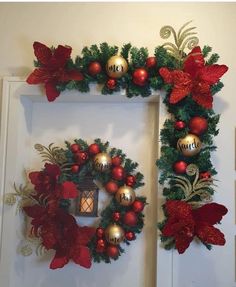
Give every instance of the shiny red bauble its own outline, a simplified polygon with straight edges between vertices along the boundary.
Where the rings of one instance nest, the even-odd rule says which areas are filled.
[[[211,178],[211,173],[208,171],[204,172],[202,172],[199,174],[199,178],[202,179],[207,179]]]
[[[99,238],[103,238],[103,237],[105,233],[104,229],[100,227],[99,226],[96,230],[96,236]]]
[[[112,258],[117,258],[119,255],[119,250],[117,246],[113,245],[109,245],[106,250],[107,255]]]
[[[105,184],[105,188],[108,193],[113,194],[117,192],[118,188],[118,187],[117,183],[113,181],[110,181]]]
[[[116,180],[122,180],[124,178],[125,174],[124,168],[121,166],[115,166],[112,170],[112,178]]]
[[[96,248],[96,252],[101,253],[103,253],[105,251],[106,247],[106,241],[103,239],[98,239],[97,241]]]
[[[186,169],[188,164],[184,161],[178,161],[173,164],[173,169],[176,174],[184,174],[186,173]]]
[[[98,144],[94,143],[95,144],[91,144],[88,149],[89,154],[91,155],[95,155],[100,152],[100,148]]]
[[[125,180],[126,185],[132,187],[136,184],[136,177],[132,175],[127,175],[126,179]]]
[[[192,118],[191,118],[189,122],[189,128],[191,133],[196,135],[200,135],[204,133],[204,131],[205,133],[208,127],[208,123],[206,119],[202,117],[197,116]]]
[[[102,71],[102,68],[100,63],[96,61],[92,62],[89,64],[88,70],[88,73],[92,76],[94,76],[98,74]]]
[[[156,67],[157,63],[157,61],[156,57],[152,56],[153,57],[148,57],[146,60],[146,67],[148,68],[152,68]]]
[[[174,125],[174,128],[177,130],[183,130],[186,126],[185,122],[181,121],[176,121]]]
[[[136,69],[133,73],[133,74],[132,78],[134,83],[139,86],[144,86],[146,84],[148,77],[148,71],[147,73],[146,69],[142,68],[140,68]]]
[[[71,166],[71,172],[74,173],[78,173],[79,171],[79,165],[75,165],[77,164]]]
[[[132,210],[137,213],[142,212],[144,208],[145,204],[142,202],[138,200],[135,200],[132,205]]]
[[[121,218],[121,214],[118,212],[114,212],[112,215],[112,219],[116,222],[118,222]]]
[[[129,241],[131,241],[135,239],[135,234],[133,233],[135,232],[129,231],[125,233],[125,238]]]
[[[120,166],[122,162],[122,158],[118,156],[116,156],[112,158],[112,165],[115,166]]]
[[[81,152],[77,152],[75,155],[75,160],[80,164],[84,164],[88,159],[88,153],[83,151],[79,151]]]
[[[116,81],[115,79],[108,79],[106,83],[106,86],[111,90],[115,89],[116,87],[117,82]]]
[[[74,153],[77,153],[81,148],[78,144],[73,144],[70,146],[70,150]]]
[[[128,225],[129,226],[133,227],[137,225],[137,219],[138,221],[136,213],[133,211],[129,211],[125,213],[123,217],[123,220],[124,224]]]

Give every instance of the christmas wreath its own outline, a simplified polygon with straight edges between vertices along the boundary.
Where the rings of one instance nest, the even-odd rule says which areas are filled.
[[[96,139],[90,146],[83,139],[78,139],[72,144],[66,141],[66,148],[59,148],[50,143],[49,148],[39,144],[34,145],[36,149],[41,155],[45,164],[42,170],[29,173],[29,181],[33,186],[15,187],[15,193],[8,193],[5,202],[9,204],[14,204],[18,198],[18,205],[31,221],[31,235],[34,239],[33,243],[37,243],[37,250],[55,250],[55,255],[50,264],[51,269],[63,268],[71,260],[87,269],[91,267],[92,261],[97,262],[104,261],[108,264],[111,259],[117,259],[124,250],[120,245],[121,241],[127,244],[136,239],[136,234],[141,232],[144,224],[144,216],[142,212],[146,203],[146,198],[136,196],[134,190],[144,185],[142,173],[136,171],[138,164],[132,161],[119,149],[113,148],[109,150],[109,142],[103,143],[100,139]],[[76,219],[70,212],[70,206],[73,199],[80,197],[78,212],[90,215],[96,203],[90,193],[95,193],[94,186],[96,186],[94,182],[98,182],[111,196],[111,201],[101,213],[100,220],[97,228],[78,225]],[[30,241],[22,248],[22,255],[28,255],[32,253]]]
[[[133,47],[130,43],[124,45],[118,55],[118,47],[103,43],[99,46],[93,45],[82,50],[82,55],[76,57],[75,62],[71,58],[71,47],[60,45],[56,48],[49,48],[43,44],[36,41],[33,45],[36,58],[35,64],[36,68],[27,78],[28,84],[44,84],[48,101],[53,101],[65,90],[76,90],[82,92],[89,92],[89,83],[96,83],[100,85],[102,94],[112,94],[122,89],[126,89],[126,96],[130,98],[141,95],[143,97],[151,96],[152,90],[165,90],[163,101],[171,117],[166,120],[160,134],[161,144],[161,156],[157,162],[160,172],[159,182],[163,187],[163,193],[166,198],[163,208],[165,219],[158,224],[161,232],[161,240],[166,249],[176,248],[182,254],[188,247],[194,238],[199,239],[209,250],[212,244],[224,245],[225,241],[223,233],[213,225],[220,222],[228,210],[222,205],[211,202],[214,192],[215,181],[213,177],[217,173],[211,161],[211,152],[216,149],[213,143],[214,138],[218,133],[217,125],[220,117],[213,110],[213,96],[222,89],[223,85],[220,79],[228,70],[227,65],[218,65],[219,56],[215,53],[211,54],[212,49],[208,46],[200,48],[194,27],[188,27],[189,21],[177,32],[170,26],[164,26],[159,33],[164,40],[174,35],[174,43],[168,42],[155,48],[154,54],[150,56],[147,49]],[[187,47],[191,52],[186,52]]]

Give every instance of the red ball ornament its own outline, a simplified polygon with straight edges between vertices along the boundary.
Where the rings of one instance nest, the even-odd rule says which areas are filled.
[[[116,83],[117,83],[115,79],[108,79],[106,83],[107,89],[108,87],[111,91],[112,90],[116,88]]]
[[[96,236],[99,238],[103,238],[104,234],[104,232],[105,232],[103,228],[99,227],[96,229]]]
[[[152,56],[153,57],[148,57],[146,60],[146,67],[148,68],[152,68],[156,67],[157,63],[157,61],[156,57]]]
[[[106,250],[107,255],[112,258],[117,258],[119,255],[119,250],[117,246],[113,245],[109,245]]]
[[[98,74],[102,71],[102,68],[100,63],[96,61],[92,62],[89,64],[88,70],[88,73],[92,76],[94,76]]]
[[[77,164],[71,166],[71,172],[74,173],[78,173],[79,169],[79,165],[75,165]]]
[[[129,241],[131,241],[135,239],[135,234],[133,233],[135,232],[129,231],[125,233],[125,238]]]
[[[70,150],[74,153],[80,152],[78,151],[82,148],[77,144],[73,144],[70,146]]]
[[[136,184],[136,177],[132,175],[127,175],[126,179],[125,180],[126,185],[132,187]]]
[[[75,155],[75,157],[76,161],[80,164],[84,164],[87,160],[88,158],[88,153],[83,151],[79,151],[81,152],[77,152]]]
[[[133,211],[128,211],[128,213],[127,211],[123,217],[123,220],[124,224],[125,224],[129,226],[133,227],[137,225],[137,216],[135,212]]]
[[[115,166],[120,166],[122,161],[122,158],[118,156],[116,156],[112,158],[112,165]]]
[[[121,166],[115,166],[112,170],[112,178],[116,180],[122,180],[124,178],[125,174],[124,168]]]
[[[106,248],[106,244],[105,240],[101,239],[98,239],[96,246],[96,252],[101,253],[103,253],[104,252]]]
[[[178,161],[174,163],[173,168],[174,172],[177,174],[184,174],[186,173],[186,169],[188,164],[186,162],[182,161]]]
[[[143,211],[145,204],[142,202],[138,200],[135,200],[132,205],[132,208],[134,212],[138,213]]]
[[[207,129],[208,127],[208,123],[206,119],[202,117],[197,116],[192,118],[191,118],[189,122],[189,126],[190,132],[196,135],[200,135],[204,133]]]
[[[117,183],[113,181],[110,181],[105,184],[105,188],[108,193],[113,194],[117,192],[118,188],[118,187]]]
[[[91,144],[88,149],[89,154],[91,155],[95,155],[100,152],[100,148],[98,144],[94,143],[95,144]]]
[[[116,222],[118,222],[121,218],[121,214],[118,212],[114,212],[112,215],[113,220]]]
[[[204,172],[202,172],[199,174],[199,178],[202,179],[207,179],[211,178],[211,173],[208,171]]]
[[[143,68],[139,68],[135,70],[132,77],[133,79],[133,81],[136,85],[140,86],[144,86],[146,84],[148,77],[148,71],[147,73],[146,69]]]
[[[174,125],[174,128],[177,130],[183,130],[186,126],[185,122],[181,121],[176,121]]]

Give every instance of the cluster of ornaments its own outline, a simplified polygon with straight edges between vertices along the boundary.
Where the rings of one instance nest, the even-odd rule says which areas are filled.
[[[128,208],[126,212],[121,214],[119,211],[114,211],[112,215],[111,222],[105,229],[98,227],[96,231],[96,253],[105,253],[111,258],[117,258],[119,255],[119,249],[118,245],[124,240],[131,241],[135,239],[135,233],[128,229],[136,226],[138,221],[138,213],[140,213],[144,210],[145,203],[137,199],[133,188],[136,183],[136,177],[131,174],[126,174],[124,167],[122,165],[122,158],[118,156],[111,157],[108,153],[100,151],[99,145],[95,143],[91,144],[86,151],[82,151],[79,145],[75,143],[70,146],[72,152],[76,163],[73,164],[71,168],[72,173],[78,173],[81,167],[87,160],[92,159],[95,170],[102,173],[110,173],[111,175],[110,180],[105,183],[104,187],[107,192],[114,197],[117,203],[122,206]],[[121,227],[125,225],[125,229]]]

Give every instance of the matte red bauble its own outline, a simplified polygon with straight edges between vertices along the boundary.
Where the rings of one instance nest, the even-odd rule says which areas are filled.
[[[147,73],[146,69],[142,68],[139,68],[135,70],[133,74],[133,81],[136,85],[140,86],[144,86],[146,84],[148,77],[148,71]]]
[[[109,257],[113,258],[117,258],[119,254],[119,250],[117,246],[111,245],[110,244],[107,248],[106,252]]]
[[[112,215],[113,220],[116,222],[118,222],[120,220],[121,216],[122,215],[118,212],[114,212]]]
[[[115,166],[120,166],[122,161],[122,158],[118,156],[116,156],[112,158],[112,165]]]
[[[72,165],[71,168],[71,172],[74,173],[78,173],[79,169],[79,165]]]
[[[205,133],[208,127],[208,123],[206,119],[202,117],[197,116],[192,118],[191,118],[189,122],[189,126],[190,132],[196,135],[200,135],[204,133],[204,131]]]
[[[125,224],[129,226],[133,227],[137,225],[137,216],[135,212],[133,211],[128,211],[128,213],[127,211],[123,217],[123,220],[124,224]]]
[[[202,179],[207,179],[211,178],[211,173],[208,171],[204,172],[202,172],[199,174],[199,178]]]
[[[96,61],[92,62],[89,64],[88,70],[88,73],[93,76],[97,75],[98,74],[102,71],[102,68],[100,63]]]
[[[184,174],[186,173],[187,163],[183,161],[178,161],[174,163],[173,168],[174,172],[177,174]]]
[[[98,238],[102,238],[104,236],[104,232],[105,232],[103,228],[99,227],[96,229],[96,235]]]
[[[87,152],[81,151],[79,153],[78,151],[75,155],[75,158],[78,163],[80,164],[84,164],[88,158],[88,156]]]
[[[132,205],[132,208],[134,212],[138,213],[143,211],[145,205],[144,204],[144,203],[138,200],[135,200]]]
[[[112,178],[116,180],[122,180],[124,178],[125,174],[124,168],[121,166],[117,166],[113,168],[112,171]]]
[[[116,87],[116,80],[114,79],[108,79],[106,83],[106,86],[111,90],[115,89]]]
[[[157,61],[156,57],[152,56],[154,57],[148,57],[146,60],[146,67],[148,68],[152,68],[156,67],[157,63]]]
[[[132,187],[135,185],[136,181],[136,180],[135,176],[131,175],[127,175],[126,179],[125,180],[126,185]]]
[[[77,153],[80,149],[81,147],[77,144],[73,144],[70,146],[70,150],[74,153]]]
[[[100,152],[100,148],[98,144],[94,143],[95,144],[91,144],[88,149],[89,154],[91,155],[95,155]]]
[[[185,128],[186,126],[185,122],[181,121],[176,121],[174,125],[174,128],[177,130],[181,130]]]
[[[135,239],[135,234],[133,233],[135,232],[129,231],[125,233],[125,238],[129,241],[131,241]]]
[[[105,184],[105,188],[108,193],[113,194],[117,192],[118,188],[118,187],[117,183],[113,181],[110,181]]]

